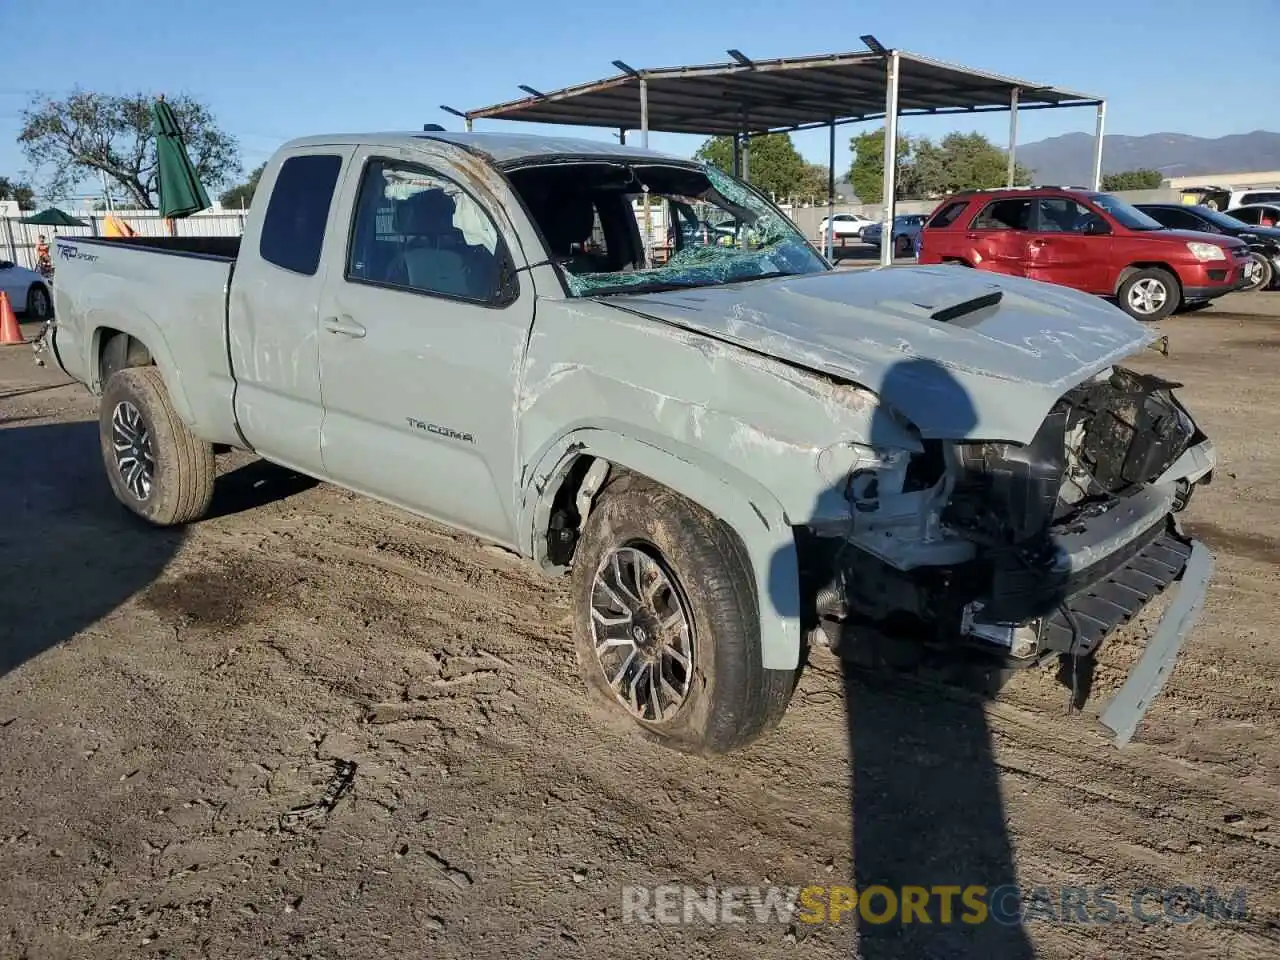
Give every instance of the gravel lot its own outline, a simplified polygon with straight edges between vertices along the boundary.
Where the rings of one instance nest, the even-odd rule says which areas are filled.
[[[1280,956],[1280,401],[1280,294],[1253,294],[1163,323],[1171,355],[1145,354],[1135,365],[1184,382],[1187,402],[1220,447],[1221,469],[1188,509],[1189,526],[1215,549],[1219,566],[1202,622],[1133,745],[1118,752],[1101,736],[1096,695],[1083,714],[1067,714],[1067,692],[1050,673],[1021,676],[993,702],[923,683],[846,671],[828,654],[816,653],[781,729],[746,752],[712,763],[647,745],[584,699],[573,660],[564,587],[542,580],[506,553],[342,491],[239,456],[226,461],[213,517],[179,533],[145,530],[112,501],[99,460],[93,399],[20,348],[0,346],[0,957],[434,957],[518,955],[638,960],[663,957],[1253,957]],[[878,925],[765,923],[656,926],[623,922],[622,887],[631,884],[803,885],[866,883],[1114,887],[1123,915],[1139,887],[1246,888],[1249,916],[1236,921],[984,924]],[[1107,645],[1097,682],[1103,692],[1139,654],[1149,618]]]

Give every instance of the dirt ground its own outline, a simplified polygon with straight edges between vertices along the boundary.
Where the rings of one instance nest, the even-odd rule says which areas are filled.
[[[1171,355],[1144,354],[1137,365],[1185,382],[1184,397],[1220,447],[1221,467],[1186,512],[1191,528],[1214,548],[1219,563],[1203,619],[1133,745],[1115,750],[1094,720],[1105,696],[1068,715],[1067,690],[1049,673],[1020,676],[992,703],[949,688],[845,671],[828,652],[816,652],[781,728],[747,752],[713,762],[648,745],[585,699],[572,655],[564,585],[544,581],[507,554],[389,508],[241,457],[225,462],[213,518],[172,534],[141,528],[113,501],[100,466],[93,399],[20,348],[0,346],[0,958],[515,956],[643,959],[665,957],[1280,957],[1280,379],[1280,294],[1235,295],[1207,310],[1166,321]],[[745,887],[853,884],[1018,886],[1025,890],[1111,887],[1121,915],[1109,924],[1056,908],[1020,923],[873,925],[847,913],[839,924],[694,922],[680,926],[623,922],[623,887],[634,884]],[[1247,917],[1169,921],[1157,892],[1144,901],[1149,923],[1129,916],[1135,890],[1245,891]],[[1148,617],[1105,647],[1098,690],[1115,685],[1151,629]],[[1171,896],[1169,914],[1195,899],[1186,891]]]

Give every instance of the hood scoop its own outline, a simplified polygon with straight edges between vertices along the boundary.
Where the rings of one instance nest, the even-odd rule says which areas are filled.
[[[971,297],[957,298],[948,303],[925,305],[926,309],[930,309],[930,319],[940,323],[950,323],[964,327],[972,327],[990,315],[984,312],[992,308],[998,307],[1003,298],[1003,291],[996,289],[991,292]]]

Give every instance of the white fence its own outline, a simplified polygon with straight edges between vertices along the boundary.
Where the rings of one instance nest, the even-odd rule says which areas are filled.
[[[26,224],[17,218],[4,218],[0,223],[0,257],[31,269],[35,268],[35,247],[42,234],[51,245],[55,237],[90,237],[102,235],[104,220],[110,215],[129,225],[138,234],[144,236],[164,236],[169,234],[165,219],[156,211],[121,210],[110,214],[104,211],[66,211],[71,215],[90,225],[85,227],[55,227]],[[247,211],[220,211],[203,213],[171,221],[176,236],[238,236],[242,234]]]

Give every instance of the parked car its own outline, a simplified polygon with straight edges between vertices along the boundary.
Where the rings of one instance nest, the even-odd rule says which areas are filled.
[[[15,313],[25,313],[29,320],[47,320],[51,314],[53,302],[47,281],[38,272],[19,266],[11,261],[0,261],[0,287],[8,296]]]
[[[1234,237],[1246,243],[1252,252],[1253,262],[1245,267],[1245,282],[1241,288],[1248,290],[1269,289],[1280,276],[1280,228],[1251,225],[1226,214],[1198,205],[1164,204],[1143,203],[1135,206],[1170,229],[1188,230]]]
[[[942,201],[925,226],[920,263],[959,263],[982,270],[1054,283],[1112,299],[1135,319],[1155,322],[1180,308],[1203,304],[1240,288],[1245,281],[1244,266],[1254,263],[1246,243],[1231,237],[1165,229],[1161,223],[1113,195],[1088,190],[1044,187],[964,192]]]
[[[1260,203],[1236,207],[1225,211],[1227,215],[1247,224],[1257,226],[1280,227],[1280,203]]]
[[[917,242],[926,219],[926,215],[916,214],[897,215],[894,219],[892,235],[893,252],[896,257],[909,257],[915,253]],[[883,224],[876,222],[867,227],[862,234],[862,242],[879,247],[883,231]]]
[[[848,213],[842,213],[822,220],[818,229],[818,235],[821,240],[825,241],[830,226],[833,240],[840,241],[860,237],[863,231],[876,221],[858,214]]]
[[[713,167],[624,145],[548,137],[430,132],[321,136],[287,142],[267,162],[241,238],[59,239],[53,353],[60,368],[98,395],[103,465],[116,498],[145,521],[163,527],[197,521],[211,505],[217,447],[237,448],[517,550],[549,576],[571,576],[572,632],[556,653],[579,660],[590,692],[653,737],[688,750],[718,753],[750,741],[779,720],[792,695],[807,643],[820,636],[848,639],[841,625],[913,617],[928,634],[1001,669],[1089,657],[1110,633],[1180,578],[1179,602],[1102,716],[1122,744],[1133,732],[1187,635],[1210,575],[1208,553],[1178,527],[1175,515],[1215,468],[1215,450],[1164,380],[1115,365],[1155,337],[1109,304],[1060,287],[945,268],[836,272],[788,218],[753,187]],[[679,249],[662,266],[649,267],[631,203],[640,186],[677,206],[695,197],[750,225],[761,245]]]

